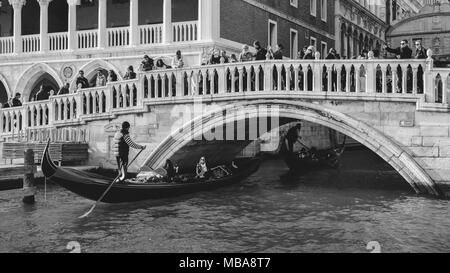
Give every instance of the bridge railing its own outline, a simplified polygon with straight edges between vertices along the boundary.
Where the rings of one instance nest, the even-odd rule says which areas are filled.
[[[392,60],[288,60],[280,60],[278,61],[268,61],[237,63],[203,66],[174,70],[154,70],[141,75],[145,99],[150,99],[199,95],[207,95],[261,91],[269,92],[282,91],[292,91],[314,93],[330,92],[336,95],[348,96],[363,93],[378,93],[378,97],[387,96],[415,96],[424,93],[424,73],[426,66],[426,60],[409,60],[393,62]]]
[[[78,93],[55,96],[51,96],[47,101],[25,102],[22,107],[0,109],[0,137],[5,138],[18,134],[25,130],[67,126],[90,120],[110,118],[117,115],[144,111],[146,104],[175,103],[178,99],[182,100],[204,96],[209,99],[220,98],[245,98],[250,95],[254,96],[272,94],[290,99],[293,95],[301,97],[333,98],[351,100],[376,100],[380,99],[411,102],[418,101],[418,110],[431,111],[450,111],[448,93],[450,92],[449,83],[450,69],[433,68],[431,60],[274,60],[189,67],[180,69],[153,70],[139,73],[137,79],[109,83],[105,86],[79,90]]]

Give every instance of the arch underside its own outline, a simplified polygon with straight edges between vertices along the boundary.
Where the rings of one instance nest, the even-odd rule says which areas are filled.
[[[281,121],[278,127],[294,120],[303,120],[314,123],[333,129],[354,139],[374,152],[389,164],[408,182],[417,193],[428,193],[439,196],[439,191],[431,178],[417,163],[413,158],[391,139],[365,123],[341,113],[313,103],[279,100],[257,100],[233,104],[218,110],[206,113],[190,121],[184,125],[182,130],[173,133],[164,140],[152,153],[146,160],[145,165],[154,168],[163,166],[167,159],[182,160],[182,155],[189,151],[189,147],[194,139],[201,139],[204,132],[209,132],[218,126],[244,119],[267,118],[272,118],[274,112],[257,110],[261,107],[275,109]],[[245,142],[237,142],[233,151],[228,147],[224,148],[229,152],[224,155],[223,149],[216,148],[226,142],[215,143],[215,149],[211,149],[215,154],[209,156],[222,157],[229,157],[230,160],[244,147],[254,139],[250,139]],[[226,116],[217,114],[226,110]],[[209,144],[214,146],[214,141]]]

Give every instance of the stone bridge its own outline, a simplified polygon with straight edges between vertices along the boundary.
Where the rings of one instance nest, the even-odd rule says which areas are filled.
[[[351,137],[367,147],[386,161],[419,193],[428,193],[434,195],[450,195],[450,108],[448,102],[448,80],[450,69],[434,68],[430,57],[426,60],[288,60],[235,63],[210,66],[199,66],[173,70],[157,70],[138,74],[138,79],[110,83],[102,87],[83,89],[74,94],[51,96],[49,100],[25,103],[22,107],[0,109],[0,137],[5,141],[21,141],[35,139],[49,128],[66,128],[70,134],[75,132],[70,129],[81,128],[87,130],[90,147],[90,164],[112,165],[111,144],[113,134],[122,121],[128,120],[132,125],[132,136],[139,142],[150,146],[139,163],[154,167],[160,166],[169,158],[181,165],[188,165],[201,154],[207,155],[210,161],[216,162],[233,158],[247,145],[262,135],[290,122],[301,120],[325,126]]]

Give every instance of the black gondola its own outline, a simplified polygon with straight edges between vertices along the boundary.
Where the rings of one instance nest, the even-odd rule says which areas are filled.
[[[260,160],[256,158],[239,161],[238,168],[231,175],[216,179],[200,180],[192,178],[190,181],[186,181],[182,183],[167,182],[163,182],[140,184],[125,182],[115,183],[102,200],[105,203],[118,203],[131,202],[168,197],[205,190],[210,190],[235,183],[244,179],[257,170],[260,164]],[[50,157],[47,145],[44,151],[41,167],[44,175],[48,180],[53,182],[80,196],[96,201],[105,191],[112,181],[112,179],[99,175],[93,173],[85,172],[69,168],[61,168],[56,166]]]
[[[340,164],[340,159],[345,149],[345,142],[346,138],[344,138],[344,141],[341,147],[321,150],[311,149],[302,149],[302,151],[292,153],[287,151],[286,148],[283,152],[283,157],[285,162],[291,171],[297,173],[302,173],[308,171],[320,169],[331,168],[338,168]]]

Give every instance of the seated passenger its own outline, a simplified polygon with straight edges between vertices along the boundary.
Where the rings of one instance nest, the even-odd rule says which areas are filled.
[[[165,169],[167,173],[167,178],[170,180],[168,181],[173,181],[174,176],[176,175],[176,171],[172,162],[170,161],[172,160],[166,160],[166,165],[165,163],[164,169]]]
[[[205,157],[201,157],[199,162],[198,163],[196,167],[196,178],[206,178],[208,171],[208,170],[206,162]]]

